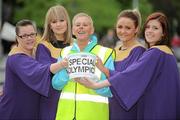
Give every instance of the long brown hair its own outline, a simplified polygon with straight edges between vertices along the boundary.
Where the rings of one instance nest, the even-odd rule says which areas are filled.
[[[143,37],[145,38],[145,31],[147,24],[150,20],[158,20],[160,23],[162,27],[163,33],[163,35],[160,41],[156,42],[155,46],[156,45],[168,45],[166,46],[171,47],[169,36],[169,27],[167,18],[165,14],[161,12],[155,12],[151,14],[147,17],[147,18],[144,24],[142,32]],[[148,46],[149,48],[150,46],[149,44],[146,40],[146,38],[145,41]]]

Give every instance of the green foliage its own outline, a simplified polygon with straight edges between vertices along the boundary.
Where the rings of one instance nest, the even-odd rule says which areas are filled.
[[[105,31],[104,28],[106,29],[112,27],[114,27],[114,22],[115,24],[117,14],[118,14],[121,9],[121,5],[115,0],[92,0],[65,0],[67,1],[63,1],[64,6],[66,6],[71,17],[71,18],[76,14],[80,12],[84,12],[90,15],[92,18],[93,19],[95,28],[97,32],[104,31]]]
[[[129,0],[16,0],[16,3],[20,5],[16,7],[14,21],[16,22],[21,19],[26,18],[31,19],[35,21],[39,27],[43,27],[46,11],[47,13],[48,8],[56,4],[62,4],[67,10],[69,14],[71,19],[72,19],[75,14],[79,12],[84,12],[90,15],[93,19],[96,32],[101,33],[99,32],[104,32],[109,28],[113,28],[116,21],[116,18],[120,11],[124,9],[131,9],[132,4],[131,2],[133,1]],[[148,2],[147,0],[139,0],[139,7],[142,14],[143,18],[147,16],[151,11],[151,6]]]
[[[138,6],[139,4],[138,8],[141,14],[142,20],[142,26],[144,22],[144,21],[150,13],[152,13],[153,8],[152,7],[152,6],[149,2],[148,0],[138,0]],[[133,5],[132,4],[133,0],[116,0],[120,3],[118,4],[122,4],[121,7],[122,5],[122,10],[127,9],[134,9],[132,7]]]
[[[18,0],[17,3],[18,4],[20,4],[20,6],[17,6],[15,10],[15,14],[14,21],[16,22],[22,19],[30,19],[36,21],[38,27],[43,27],[46,13],[49,7],[50,7],[56,4],[61,3],[60,1],[58,2],[51,0],[23,0],[25,1],[21,0]]]
[[[172,14],[174,14],[173,25],[173,31],[174,33],[177,32],[179,36],[180,34],[180,7],[179,0],[173,0],[172,4],[173,3],[175,9],[175,13]]]
[[[139,10],[142,16],[142,27],[143,25],[143,24],[148,15],[152,13],[153,10],[152,5],[147,1],[149,0],[139,0]]]

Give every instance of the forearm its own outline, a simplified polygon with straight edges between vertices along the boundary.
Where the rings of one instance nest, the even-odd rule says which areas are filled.
[[[106,80],[100,82],[96,84],[96,89],[103,88],[103,87],[107,87],[111,86],[110,82],[106,79]]]
[[[69,77],[67,71],[64,69],[61,70],[54,75],[52,79],[52,85],[54,89],[58,90],[62,90],[67,83],[68,83],[69,79]]]
[[[108,79],[110,75],[109,71],[110,70],[105,67],[101,67],[100,70],[105,74]]]
[[[54,74],[58,71],[64,68],[64,66],[62,62],[56,62],[58,63],[54,63],[50,65],[50,71]]]

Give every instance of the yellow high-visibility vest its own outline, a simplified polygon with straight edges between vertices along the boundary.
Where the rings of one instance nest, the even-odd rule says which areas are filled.
[[[76,117],[76,120],[108,120],[109,118],[108,98],[97,94],[94,90],[90,89],[87,88],[71,80],[71,81],[68,82],[62,90],[59,101],[58,106],[56,117],[56,120],[73,120],[74,117]],[[112,54],[112,52],[114,56],[114,53],[112,49],[108,48],[98,45],[97,45],[89,52],[96,55],[100,57],[104,64],[107,61]],[[72,53],[71,48],[73,47],[71,46],[64,48],[61,52],[61,57],[63,58]],[[100,78],[102,73],[101,72],[97,67],[95,70],[95,74]]]

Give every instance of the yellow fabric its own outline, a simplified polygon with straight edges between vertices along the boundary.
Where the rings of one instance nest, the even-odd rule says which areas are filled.
[[[9,53],[8,56],[10,56],[14,54],[19,53],[17,46],[13,46],[13,47]]]
[[[128,57],[132,49],[138,46],[142,46],[143,47],[140,43],[136,43],[136,44],[131,47],[131,48],[124,50],[120,50],[118,49],[122,46],[119,46],[115,48],[116,56],[115,61],[121,61]]]
[[[87,89],[87,88],[83,86],[78,83],[77,84],[77,94],[83,94],[87,93],[94,94],[95,96],[96,93],[91,89]],[[69,81],[65,87],[64,86],[63,91],[70,92],[74,92],[74,88],[75,90],[74,85],[75,87],[74,83],[76,82],[70,81]],[[67,86],[68,86],[68,87],[67,88]]]
[[[106,52],[105,55],[104,59],[102,61],[103,63],[106,62],[106,61],[112,53],[113,60],[115,58],[115,54],[113,50],[111,48],[107,48],[107,50],[103,52]],[[100,50],[102,46],[100,45],[98,45],[95,47],[94,48],[91,52],[92,53],[96,55],[97,55],[98,51],[100,51]],[[106,48],[106,47],[105,46],[105,48]]]
[[[79,120],[108,120],[109,118],[109,111],[108,104],[106,103],[96,102],[81,100],[76,100],[76,106],[77,104],[76,111],[76,119]],[[58,108],[56,116],[56,120],[72,120],[74,116],[75,99],[62,99],[61,96],[58,104]],[[76,95],[79,94],[84,94],[95,95],[100,96],[91,89],[89,89],[79,84],[72,81],[67,82],[69,83],[63,88],[61,95],[63,93],[72,92],[70,93],[75,93],[75,84],[77,84],[77,89]],[[103,62],[105,62],[113,52],[112,49],[107,48],[105,52],[105,56],[104,57]],[[96,47],[91,50],[91,53],[97,55],[100,50],[102,46],[97,45]],[[62,57],[64,52],[61,53]]]
[[[150,48],[156,48],[168,54],[169,54],[173,55],[172,50],[168,47],[165,45],[157,45],[159,46],[154,46]]]
[[[23,53],[27,55],[28,55],[28,54],[19,49],[16,45],[14,46],[13,46],[8,54],[8,56],[15,55],[13,54]],[[31,57],[35,58],[34,57],[34,54],[32,53]]]
[[[108,105],[104,103],[99,103],[84,101],[77,101],[76,104],[77,105],[76,110],[77,108],[76,113],[76,119],[79,120],[108,120],[109,116]],[[74,116],[75,103],[74,100],[68,100],[62,99],[59,103],[60,105],[60,109],[58,109],[56,117],[56,120],[72,120]],[[63,111],[63,115],[59,114],[60,112],[61,114],[61,110],[66,110],[65,111],[65,112]],[[101,108],[101,111],[99,111],[100,110],[95,108]],[[93,109],[88,109],[92,107],[93,105]],[[103,111],[103,115],[101,115],[102,113],[100,112]],[[81,112],[83,112],[83,116],[82,114]],[[70,108],[72,109],[67,109]],[[108,119],[105,119],[106,118]]]
[[[62,49],[58,48],[55,48],[50,42],[46,41],[42,40],[44,41],[39,42],[42,44],[46,46],[50,51],[52,57],[57,59],[59,56],[59,54]]]

